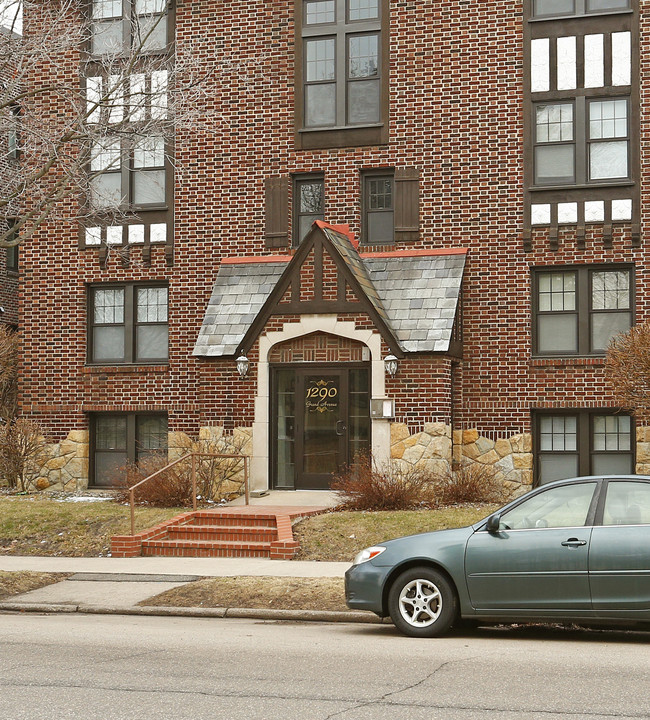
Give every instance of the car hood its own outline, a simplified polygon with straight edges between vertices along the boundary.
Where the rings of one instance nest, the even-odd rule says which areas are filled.
[[[434,559],[444,565],[451,561],[458,562],[458,555],[463,556],[466,544],[469,538],[475,531],[475,525],[461,528],[435,531],[395,539],[380,543],[386,550],[371,561],[375,566],[391,566],[400,563],[407,559]]]

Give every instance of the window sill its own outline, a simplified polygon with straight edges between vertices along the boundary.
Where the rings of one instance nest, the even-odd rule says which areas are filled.
[[[142,373],[165,373],[169,371],[169,365],[160,363],[154,364],[145,364],[139,363],[137,364],[103,365],[86,365],[83,369],[84,374],[119,374]]]
[[[603,188],[620,187],[633,187],[637,184],[632,180],[626,179],[624,180],[618,180],[614,181],[584,184],[544,185],[534,185],[527,188],[527,190],[533,193],[549,191],[566,191],[594,190]]]
[[[568,357],[538,357],[530,359],[530,367],[555,367],[578,366],[590,366],[603,367],[605,364],[605,356],[596,356],[588,357],[582,356]]]
[[[577,15],[573,14],[551,15],[540,17],[529,18],[528,23],[535,23],[568,20],[585,19],[585,18],[609,16],[614,15],[631,15],[634,11],[630,8],[625,9],[615,9],[607,11],[594,12]]]
[[[300,150],[337,148],[342,147],[353,147],[388,144],[388,127],[385,123],[371,124],[372,125],[298,129],[296,133],[296,148]]]
[[[342,126],[330,126],[310,128],[303,128],[297,131],[300,133],[312,133],[328,131],[339,131],[362,130],[370,128],[379,128],[384,127],[384,123],[372,123],[370,124]]]

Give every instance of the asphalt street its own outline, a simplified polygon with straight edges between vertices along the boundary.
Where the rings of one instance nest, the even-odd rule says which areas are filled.
[[[91,718],[126,720],[150,718],[241,720],[261,719],[354,720],[472,720],[524,718],[534,720],[592,720],[650,718],[650,634],[551,631],[547,629],[485,629],[435,640],[415,640],[401,637],[391,625],[363,625],[195,618],[46,614],[0,614],[0,717],[7,720],[73,720]]]

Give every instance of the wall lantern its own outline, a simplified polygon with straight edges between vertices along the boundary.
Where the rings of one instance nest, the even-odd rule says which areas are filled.
[[[396,375],[398,368],[398,358],[391,354],[386,356],[384,360],[385,365],[385,369],[387,373],[390,377],[394,377]]]
[[[237,370],[239,374],[242,379],[247,375],[249,367],[249,361],[247,357],[243,354],[236,359]]]

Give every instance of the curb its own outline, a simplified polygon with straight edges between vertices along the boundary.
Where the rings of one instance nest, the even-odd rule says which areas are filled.
[[[264,620],[355,623],[377,624],[390,623],[372,614],[352,611],[283,610],[242,608],[212,608],[135,606],[123,608],[107,606],[4,602],[0,604],[0,612],[37,613],[66,613],[155,616],[170,616],[216,618],[260,619]]]

